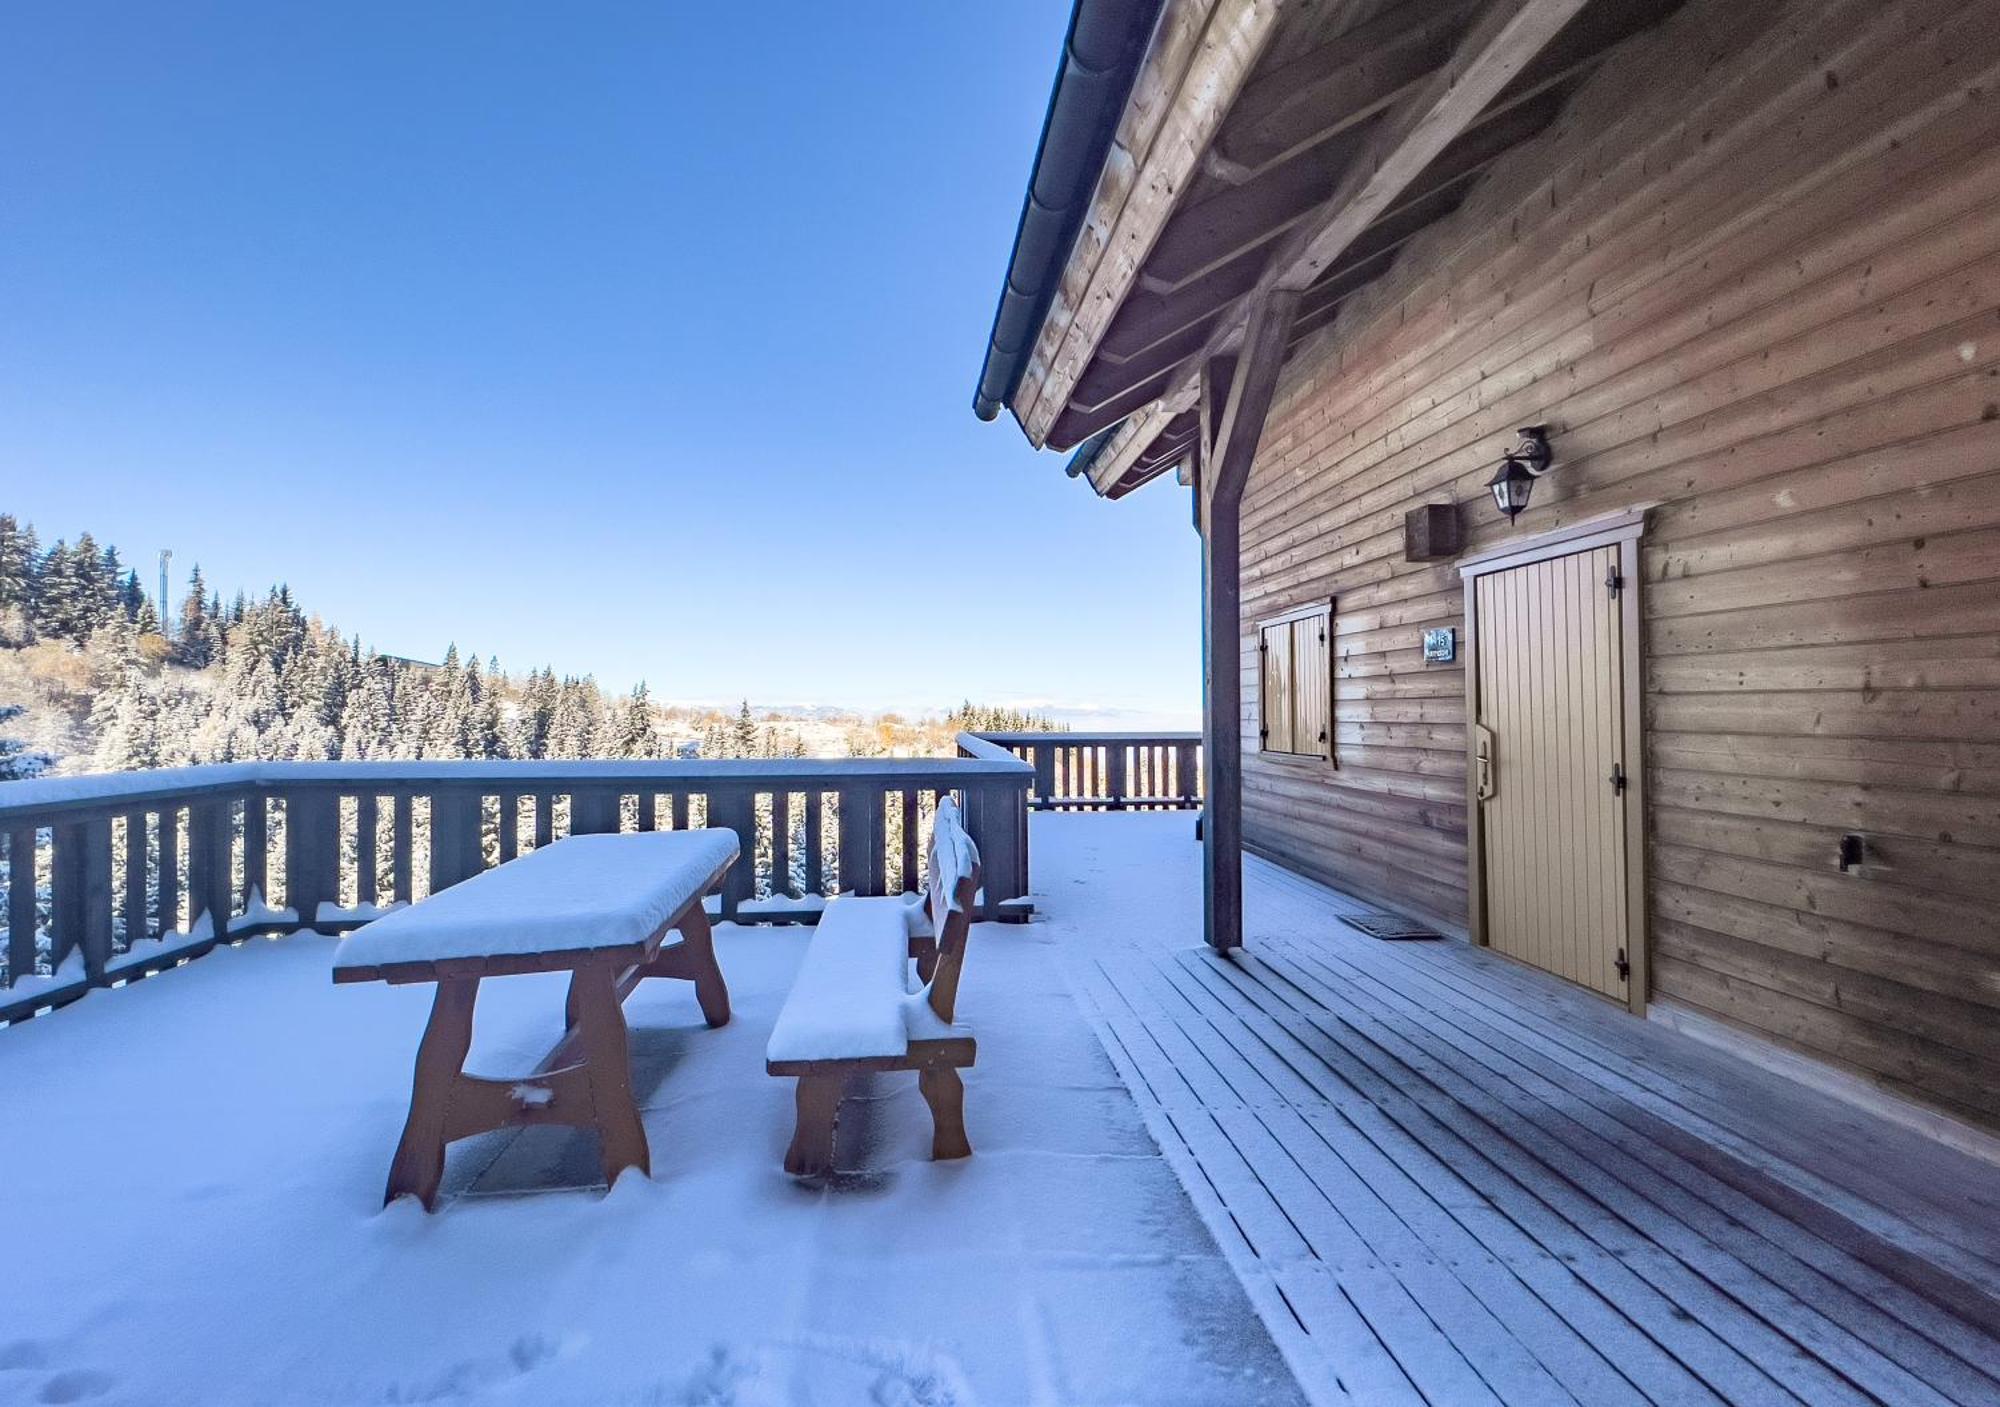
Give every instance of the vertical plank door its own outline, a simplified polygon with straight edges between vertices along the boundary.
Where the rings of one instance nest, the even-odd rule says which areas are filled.
[[[1619,562],[1619,548],[1614,545],[1489,573],[1476,580],[1478,722],[1493,734],[1493,793],[1480,803],[1487,942],[1495,949],[1621,1001],[1628,997],[1626,821],[1622,789],[1616,780],[1624,755],[1622,608],[1607,583]]]

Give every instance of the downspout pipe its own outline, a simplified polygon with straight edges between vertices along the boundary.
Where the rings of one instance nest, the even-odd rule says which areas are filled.
[[[1031,175],[973,404],[977,417],[991,421],[1015,393],[1083,220],[1127,99],[1165,0],[1075,0]]]

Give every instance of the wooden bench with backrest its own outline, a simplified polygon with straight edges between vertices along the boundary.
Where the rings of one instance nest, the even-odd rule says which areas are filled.
[[[375,920],[343,938],[334,960],[334,981],[435,982],[436,999],[418,1051],[410,1109],[388,1178],[385,1202],[410,1194],[433,1207],[451,1141],[504,1127],[556,1123],[596,1129],[607,1184],[629,1166],[649,1173],[650,1153],[631,1084],[623,998],[646,977],[689,980],[708,1026],[722,1026],[731,1018],[728,991],[715,957],[704,901],[740,854],[735,832],[720,829],[570,836]],[[464,1073],[479,982],[488,977],[551,971],[570,972],[565,1035],[535,1071],[516,1078],[479,1077]]]
[[[932,1158],[947,1159],[970,1155],[963,1119],[963,1086],[958,1070],[974,1065],[976,1046],[971,1032],[954,1024],[956,996],[980,879],[979,858],[953,800],[944,796],[937,807],[928,853],[928,883],[921,903],[894,897],[838,896],[827,905],[767,1046],[767,1072],[796,1079],[796,1129],[784,1161],[785,1171],[801,1177],[831,1172],[837,1111],[851,1076],[865,1072],[914,1071],[933,1120]],[[921,988],[910,991],[909,964],[916,957]]]

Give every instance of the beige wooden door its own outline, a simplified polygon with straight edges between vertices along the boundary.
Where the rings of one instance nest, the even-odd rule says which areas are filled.
[[[1475,579],[1478,719],[1491,755],[1480,802],[1486,940],[1491,947],[1610,996],[1626,1000],[1628,938],[1622,608],[1606,580],[1619,566],[1619,547],[1614,545],[1493,572]]]

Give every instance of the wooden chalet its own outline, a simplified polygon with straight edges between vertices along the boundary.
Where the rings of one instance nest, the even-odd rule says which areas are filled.
[[[1204,547],[1207,938],[1220,949],[1240,944],[1243,850],[1752,1055],[1948,1128],[2000,1129],[2000,3],[1957,0],[1078,0],[977,395],[1109,500],[1165,478],[1190,486]]]

